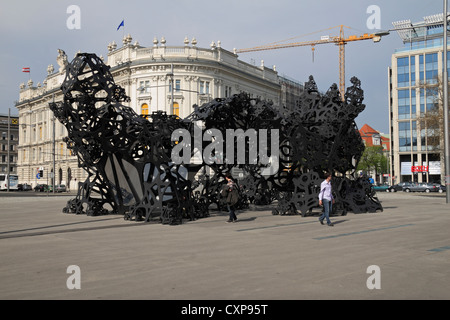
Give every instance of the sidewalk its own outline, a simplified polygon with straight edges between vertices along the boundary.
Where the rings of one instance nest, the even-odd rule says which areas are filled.
[[[48,197],[0,197],[0,299],[105,299],[224,300],[375,299],[450,299],[450,208],[443,198],[400,193],[379,193],[384,208],[383,212],[332,217],[335,227],[319,225],[318,216],[273,216],[270,207],[252,206],[248,211],[238,211],[238,223],[226,223],[227,213],[213,212],[210,217],[174,226],[128,221],[117,215],[94,217],[61,213],[70,196]],[[80,268],[81,289],[69,290],[66,283],[71,274],[67,269],[74,265]],[[381,289],[368,289],[371,266],[378,266],[380,271]]]

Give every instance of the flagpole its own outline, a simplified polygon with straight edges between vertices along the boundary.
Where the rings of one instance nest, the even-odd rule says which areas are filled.
[[[450,185],[450,158],[449,123],[449,118],[448,95],[448,63],[447,65],[448,56],[447,37],[448,33],[447,29],[448,23],[448,5],[447,0],[444,0],[444,10],[443,14],[444,22],[443,48],[444,54],[443,79],[443,93],[444,97],[443,101],[444,115],[444,150],[445,172],[445,184],[443,183],[446,187],[446,203],[450,205],[450,193],[449,189]]]
[[[7,171],[6,169],[7,176],[6,174],[7,180],[7,191],[9,194],[10,188],[10,178],[11,174],[10,165],[11,167],[10,158],[10,139],[11,135],[10,133],[11,115],[11,111],[9,107],[8,112],[8,121],[7,132],[8,130],[7,137]]]
[[[23,73],[28,73],[29,75],[29,80],[31,80],[31,68],[27,67],[23,67],[22,70]]]
[[[122,21],[117,28],[117,30],[118,32],[121,27],[123,28],[122,33],[122,40],[121,38],[122,42],[124,37],[125,39],[125,28],[124,17]]]

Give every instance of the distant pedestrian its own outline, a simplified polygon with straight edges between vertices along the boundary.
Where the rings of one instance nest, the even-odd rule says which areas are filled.
[[[221,192],[221,194],[225,199],[229,213],[229,218],[228,223],[237,221],[237,218],[235,212],[235,205],[238,201],[239,197],[239,194],[238,189],[236,184],[233,180],[232,176],[229,172],[225,177],[227,181],[227,183],[223,188]]]
[[[331,180],[332,176],[329,172],[326,176],[326,178],[321,184],[319,196],[319,205],[324,207],[324,209],[323,213],[319,218],[320,223],[324,225],[323,220],[326,219],[327,221],[328,226],[332,226],[335,225],[331,223],[329,216],[332,211],[332,206],[335,202],[332,192]]]

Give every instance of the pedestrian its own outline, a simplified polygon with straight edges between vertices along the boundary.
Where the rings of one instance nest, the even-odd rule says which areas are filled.
[[[229,172],[225,177],[226,181],[227,179],[227,184],[223,186],[222,193],[221,193],[224,198],[227,205],[227,208],[229,212],[229,218],[228,223],[237,221],[237,218],[235,212],[235,205],[238,201],[239,197],[239,194],[236,183],[233,181],[233,177]]]
[[[324,207],[324,209],[322,214],[319,218],[320,224],[324,224],[323,220],[326,219],[327,221],[328,226],[332,226],[335,225],[331,223],[329,216],[332,211],[332,206],[335,202],[332,192],[331,180],[332,176],[329,172],[326,175],[326,179],[321,183],[319,197],[319,205]]]

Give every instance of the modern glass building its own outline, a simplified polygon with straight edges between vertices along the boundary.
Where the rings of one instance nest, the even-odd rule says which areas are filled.
[[[443,45],[443,13],[426,17],[422,22],[414,23],[408,20],[392,22],[403,42],[403,47],[396,50],[391,59],[391,65],[388,69],[391,149],[391,175],[394,183],[409,181],[422,182],[444,182],[445,168],[442,133],[438,126],[431,124],[430,115],[442,114],[443,107],[441,89],[442,77],[445,61]]]

